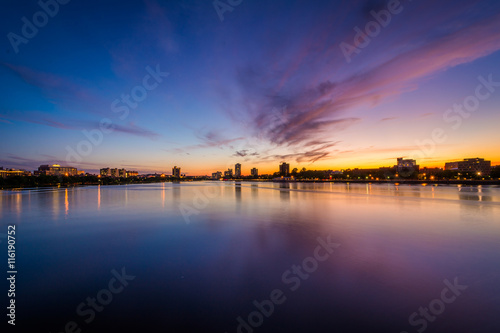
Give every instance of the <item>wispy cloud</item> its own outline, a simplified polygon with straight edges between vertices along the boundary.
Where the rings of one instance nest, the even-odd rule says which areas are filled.
[[[240,157],[253,156],[257,156],[260,154],[257,152],[250,153],[248,149],[242,149],[244,150],[237,151],[232,155],[235,157]]]
[[[165,149],[167,152],[179,154],[188,152],[194,150],[206,148],[217,148],[222,149],[227,148],[234,149],[233,145],[237,142],[245,139],[244,137],[228,138],[221,134],[224,131],[210,130],[206,128],[202,128],[195,131],[195,135],[201,143],[197,144],[174,148]]]
[[[81,79],[79,83],[73,78],[67,77],[60,75],[35,69],[25,66],[16,65],[7,63],[1,64],[9,69],[15,74],[28,84],[33,86],[39,88],[48,101],[53,101],[64,108],[92,114],[100,114],[109,113],[109,108],[110,102],[103,98],[98,94],[87,87],[95,86],[96,82],[85,82]]]
[[[132,135],[137,136],[144,137],[152,139],[158,139],[161,135],[153,131],[146,129],[134,124],[134,123],[131,122],[125,125],[114,125],[114,131],[118,132]]]
[[[383,118],[379,121],[384,122],[394,120],[399,118],[397,117],[386,117],[388,118]]]
[[[500,49],[500,14],[474,21],[460,21],[451,15],[432,15],[432,22],[419,21],[426,22],[424,27],[418,25],[402,33],[394,29],[385,31],[389,37],[379,42],[385,44],[396,41],[398,45],[394,52],[374,55],[376,60],[357,67],[352,66],[339,78],[332,77],[318,80],[318,72],[306,72],[313,61],[317,60],[324,65],[324,73],[339,71],[347,64],[328,62],[323,56],[333,52],[312,52],[307,39],[298,38],[294,42],[299,45],[295,48],[304,51],[295,53],[295,58],[282,54],[289,49],[278,50],[276,45],[266,44],[262,53],[275,55],[275,58],[254,57],[245,64],[236,68],[234,79],[238,87],[239,106],[230,107],[230,116],[237,119],[246,118],[246,123],[255,137],[267,140],[270,144],[292,148],[303,147],[312,140],[321,141],[339,137],[339,133],[361,121],[362,117],[348,117],[352,110],[365,109],[367,113],[373,106],[417,88],[425,80],[448,69],[488,55]],[[283,157],[312,160],[330,157],[327,151],[308,151],[302,153],[283,155]],[[453,15],[464,14],[471,6],[462,1],[452,9]],[[330,46],[338,50],[338,43],[346,39],[346,35],[337,35],[337,41]],[[420,36],[417,43],[409,43],[407,36]],[[422,6],[415,13],[421,20],[425,15]],[[433,22],[447,28],[436,33]],[[398,117],[388,117],[380,121],[392,121]],[[288,66],[295,68],[293,73],[284,69]],[[245,110],[237,114],[233,113],[238,109]],[[407,43],[404,48],[401,44],[405,39]]]

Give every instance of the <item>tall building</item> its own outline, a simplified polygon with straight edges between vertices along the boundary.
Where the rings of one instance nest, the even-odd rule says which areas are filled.
[[[214,173],[212,173],[212,179],[217,180],[221,178],[222,178],[222,172],[218,171]]]
[[[251,176],[254,177],[258,177],[258,169],[256,168],[252,168],[251,171]]]
[[[111,169],[109,168],[103,168],[101,169],[100,170],[100,175],[103,177],[111,177]]]
[[[181,177],[181,168],[176,166],[175,165],[172,169],[172,177],[179,178]]]
[[[284,163],[280,164],[279,171],[280,175],[283,176],[289,176],[289,169],[290,165],[288,163],[282,162]]]
[[[41,165],[35,173],[35,174],[40,175],[47,175],[66,176],[76,176],[77,174],[77,168],[66,166],[61,166],[57,164],[53,164],[55,165]]]
[[[117,168],[113,168],[112,170],[111,168],[111,177],[113,177],[118,178],[119,176],[119,172]]]
[[[397,158],[397,163],[396,168],[398,172],[407,171],[418,171],[419,169],[419,165],[417,165],[416,160],[412,159],[409,159]]]
[[[103,177],[120,177],[125,178],[138,175],[138,171],[127,171],[126,169],[122,168],[121,169],[115,168],[103,168],[101,169],[100,170],[100,176]]]
[[[233,176],[233,171],[232,169],[228,169],[228,170],[224,172],[224,178],[232,178]]]
[[[453,162],[449,162],[445,164],[445,170],[449,170],[461,172],[466,173],[473,173],[482,176],[480,175],[486,176],[490,174],[491,170],[491,161],[486,161],[482,158],[469,158],[462,161]]]
[[[239,163],[235,164],[235,176],[236,178],[240,178],[241,176],[241,165],[242,164]]]

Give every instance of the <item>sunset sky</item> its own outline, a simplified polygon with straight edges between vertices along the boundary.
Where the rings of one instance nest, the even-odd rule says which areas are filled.
[[[482,157],[500,165],[500,4],[498,0],[402,1],[387,12],[390,1],[361,1],[221,0],[217,11],[212,0],[156,1],[73,1],[50,8],[54,17],[35,14],[42,10],[37,1],[4,0],[1,14],[0,82],[2,89],[0,108],[0,167],[34,170],[41,164],[62,164],[93,172],[103,167],[118,167],[143,172],[169,172],[177,164],[187,175],[204,175],[242,163],[244,175],[256,166],[261,174],[278,171],[279,162],[286,161],[296,168],[339,170],[343,168],[393,166],[397,157],[413,157],[423,166],[444,166],[444,162],[472,157]],[[373,37],[355,40],[358,29],[364,32],[368,22]],[[22,26],[47,17],[35,33]],[[374,14],[379,13],[385,27],[376,22]],[[346,57],[345,44],[356,50]],[[34,35],[25,38],[23,31]]]

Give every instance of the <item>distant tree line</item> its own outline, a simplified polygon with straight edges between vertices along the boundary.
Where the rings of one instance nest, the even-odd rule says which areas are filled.
[[[158,176],[145,178],[146,177],[99,177],[94,175],[78,176],[55,176],[41,175],[39,176],[12,176],[4,178],[0,177],[0,189],[15,188],[45,187],[52,186],[67,186],[90,185],[117,185],[141,183],[152,183],[170,181],[174,181],[176,180]]]
[[[193,181],[208,180],[212,177],[188,177],[181,179],[157,176],[151,177],[101,177],[93,175],[79,176],[53,176],[42,175],[38,176],[12,176],[4,178],[0,177],[0,189],[57,186],[100,185],[116,185],[146,183],[171,182],[190,180]],[[341,180],[374,179],[384,180],[407,179],[422,179],[422,173],[412,170],[402,170],[398,173],[395,168],[385,168],[369,170],[363,169],[349,169],[345,170],[341,173],[336,173],[329,170],[308,170],[304,167],[300,171],[295,167],[289,175],[298,180]],[[432,173],[432,179],[428,175],[423,179],[442,180],[451,180],[459,178],[465,178],[474,180],[489,179],[500,179],[500,166],[492,167],[490,175],[486,177],[472,173],[459,173],[456,171],[446,170],[442,170]],[[262,175],[258,177],[246,176],[240,178],[244,180],[250,180],[254,179],[269,180],[280,177],[280,173],[276,172],[272,175]]]

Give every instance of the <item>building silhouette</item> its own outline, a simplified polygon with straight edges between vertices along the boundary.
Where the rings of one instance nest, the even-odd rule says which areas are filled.
[[[241,176],[241,165],[240,163],[236,163],[235,166],[235,176],[236,178],[240,178]]]
[[[11,169],[5,169],[2,167],[0,167],[0,177],[5,178],[12,176],[31,176],[31,172],[30,171]]]
[[[409,159],[397,158],[397,163],[396,168],[398,172],[409,171],[407,170],[414,171],[418,171],[419,169],[419,164],[418,166],[416,160],[412,159]]]
[[[258,177],[258,169],[256,168],[252,168],[251,171],[251,176],[254,177]]]
[[[35,173],[37,175],[46,175],[65,176],[76,176],[77,174],[77,168],[66,166],[61,166],[57,164],[53,164],[55,165],[41,165]]]
[[[105,177],[111,177],[111,169],[109,168],[101,168],[100,171],[100,176]]]
[[[464,173],[473,173],[478,175],[482,175],[486,176],[490,174],[491,170],[491,161],[486,161],[482,158],[469,158],[462,161],[453,162],[449,162],[445,163],[445,170],[457,171]]]
[[[172,177],[179,178],[181,177],[181,168],[176,166],[175,165],[172,169]]]
[[[115,178],[118,178],[119,176],[119,172],[117,168],[113,168],[112,170],[111,168],[111,176]]]
[[[125,178],[138,175],[138,171],[128,171],[123,168],[121,169],[116,168],[112,168],[106,167],[108,168],[101,168],[100,171],[100,176],[103,177]]]
[[[279,167],[279,171],[280,175],[285,177],[289,176],[290,172],[289,173],[290,165],[287,163],[283,162]]]

